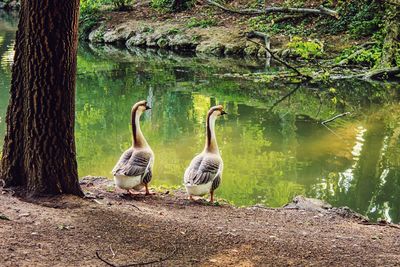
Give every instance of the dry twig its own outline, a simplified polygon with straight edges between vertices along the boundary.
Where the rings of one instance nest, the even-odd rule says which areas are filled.
[[[96,254],[97,258],[106,264],[113,267],[125,267],[140,266],[144,266],[159,263],[165,261],[169,259],[174,255],[177,250],[177,247],[173,244],[171,242],[171,246],[173,246],[173,250],[168,254],[164,257],[158,258],[160,259],[144,262],[132,263],[121,265],[117,265],[106,260],[100,256],[99,251],[96,251]]]

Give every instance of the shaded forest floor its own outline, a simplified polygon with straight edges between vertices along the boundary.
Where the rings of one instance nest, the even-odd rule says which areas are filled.
[[[360,220],[345,218],[330,210],[312,211],[292,209],[272,209],[257,207],[237,208],[226,205],[212,206],[199,202],[190,202],[181,191],[160,192],[152,196],[124,197],[120,191],[109,192],[113,182],[102,179],[84,179],[82,185],[84,191],[93,198],[81,199],[70,196],[43,199],[38,203],[24,202],[4,191],[0,196],[0,242],[0,266],[107,266],[96,257],[96,250],[104,258],[118,265],[123,264],[156,260],[170,253],[170,259],[152,266],[260,266],[264,265],[283,266],[291,265],[296,266],[400,266],[400,229],[396,227],[360,224]]]

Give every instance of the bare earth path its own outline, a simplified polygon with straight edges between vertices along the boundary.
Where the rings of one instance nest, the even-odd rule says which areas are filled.
[[[107,192],[110,182],[100,179],[82,185],[85,192],[92,192],[97,199],[80,199],[70,196],[47,199],[41,205],[21,201],[7,193],[0,194],[0,215],[4,215],[11,220],[0,219],[0,266],[107,266],[95,256],[98,249],[101,256],[117,265],[155,260],[173,252],[171,258],[153,266],[331,266],[400,266],[400,229],[396,227],[369,225],[363,225],[354,219],[346,219],[330,212],[322,212],[297,210],[253,208],[236,208],[225,205],[221,206],[210,206],[200,203],[193,203],[185,199],[182,193],[176,192],[167,194],[163,193],[148,197],[136,197],[132,199],[121,196],[120,192]]]

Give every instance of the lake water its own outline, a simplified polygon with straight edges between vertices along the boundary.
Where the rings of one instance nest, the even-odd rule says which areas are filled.
[[[252,205],[258,203],[277,208],[299,194],[323,199],[335,206],[347,206],[375,220],[381,218],[394,222],[400,222],[400,85],[392,83],[369,83],[358,81],[340,81],[328,84],[302,86],[288,98],[278,101],[295,87],[278,83],[270,85],[248,79],[247,74],[268,71],[262,62],[241,59],[183,56],[162,52],[139,50],[129,52],[109,46],[92,47],[81,43],[78,58],[78,69],[76,111],[76,134],[79,175],[111,176],[110,172],[121,153],[131,145],[130,114],[131,106],[138,100],[147,99],[154,108],[145,114],[142,123],[142,129],[156,156],[152,185],[181,186],[184,170],[194,155],[203,149],[205,134],[205,116],[210,106],[222,103],[229,115],[217,121],[216,133],[224,164],[223,182],[215,195],[238,205]],[[2,145],[5,128],[4,119],[8,98],[11,70],[12,50],[16,25],[11,19],[3,18],[0,23],[0,145]],[[318,122],[347,111],[352,113],[347,116],[336,120],[325,127]]]

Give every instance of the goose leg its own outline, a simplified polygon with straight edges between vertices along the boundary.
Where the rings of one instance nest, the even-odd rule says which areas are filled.
[[[213,203],[214,199],[214,191],[210,191],[210,203]]]
[[[151,194],[148,188],[148,184],[145,184],[145,195],[152,195],[156,194],[152,192]]]

